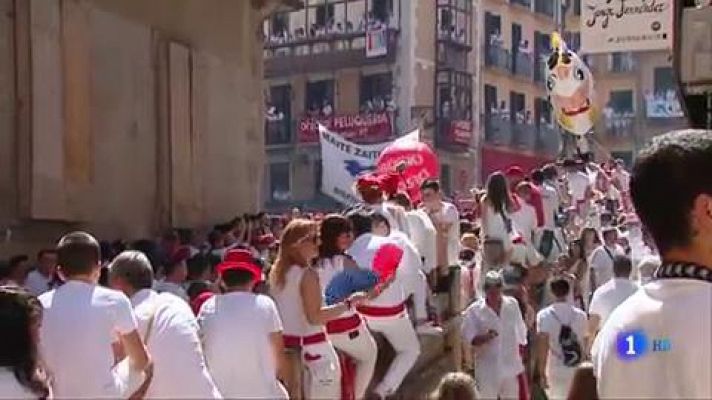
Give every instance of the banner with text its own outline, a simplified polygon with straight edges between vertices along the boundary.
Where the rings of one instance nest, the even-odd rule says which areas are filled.
[[[387,140],[392,134],[392,127],[390,114],[386,112],[381,113],[361,114],[314,118],[315,117],[304,117],[299,121],[298,132],[298,138],[300,143],[314,143],[319,141],[319,125],[321,124],[330,131],[338,134],[343,138],[361,143],[367,142],[372,143],[381,142]]]
[[[582,0],[581,9],[581,48],[578,52],[583,54],[640,51],[663,50],[672,49],[673,39],[673,0]]]
[[[383,27],[369,28],[366,34],[366,57],[369,58],[384,56],[388,54],[388,31],[386,27],[382,26]]]
[[[374,168],[376,159],[382,151],[390,142],[375,144],[357,144],[350,141],[322,126],[318,126],[321,150],[322,174],[322,183],[321,192],[346,205],[356,204],[359,200],[351,188],[357,176]]]

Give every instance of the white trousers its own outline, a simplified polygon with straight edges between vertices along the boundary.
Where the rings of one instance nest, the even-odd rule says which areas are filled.
[[[396,355],[383,379],[376,387],[375,392],[383,397],[390,395],[396,392],[407,374],[414,365],[420,353],[420,345],[415,331],[407,315],[393,318],[372,318],[366,317],[369,328],[375,332],[383,334],[395,351]]]
[[[520,395],[520,379],[517,375],[507,376],[501,376],[497,368],[486,364],[476,364],[475,369],[475,379],[479,395],[478,399],[495,400],[518,400]]]
[[[376,343],[364,322],[359,326],[357,330],[350,332],[335,334],[330,334],[329,338],[335,348],[347,354],[353,359],[356,364],[356,375],[354,385],[354,392],[356,399],[363,399],[374,372],[377,359],[378,352]]]
[[[341,374],[338,357],[331,343],[327,341],[320,343],[302,346],[302,359],[305,370],[305,375],[303,379],[304,385],[304,391],[306,399],[339,399],[341,396]]]
[[[573,368],[562,366],[557,366],[555,367],[550,367],[547,372],[547,378],[549,387],[546,391],[549,400],[565,400],[567,397],[576,369],[577,368]]]
[[[412,273],[404,274],[402,280],[405,291],[407,296],[412,295],[415,310],[415,317],[417,321],[421,321],[426,320],[428,316],[427,311],[427,304],[428,288],[427,279],[425,275],[422,271],[418,270],[417,273]]]

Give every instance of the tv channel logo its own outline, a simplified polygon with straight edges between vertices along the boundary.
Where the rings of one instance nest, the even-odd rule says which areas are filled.
[[[650,339],[646,333],[642,330],[620,332],[617,336],[616,345],[618,357],[625,361],[632,361],[640,358],[649,352],[666,352],[671,350],[672,346],[669,338],[658,338]]]

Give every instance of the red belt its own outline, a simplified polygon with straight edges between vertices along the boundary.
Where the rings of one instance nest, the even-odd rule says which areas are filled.
[[[315,344],[325,342],[327,339],[325,333],[318,333],[312,335],[303,337],[297,336],[287,335],[283,335],[283,338],[285,346],[291,348],[297,348],[302,346],[307,345]]]
[[[370,306],[363,306],[357,307],[357,311],[364,315],[374,317],[382,317],[395,316],[401,314],[405,309],[405,302],[395,306],[390,307]]]
[[[354,315],[329,321],[326,323],[326,327],[327,333],[332,334],[338,334],[348,332],[353,330],[359,327],[361,323],[361,319],[358,314],[354,314]]]

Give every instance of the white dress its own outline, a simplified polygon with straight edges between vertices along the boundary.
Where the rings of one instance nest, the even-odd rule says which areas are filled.
[[[506,250],[512,247],[511,239],[507,229],[503,215],[495,210],[489,203],[485,203],[485,205],[482,209],[483,228],[482,233],[482,240],[493,239],[498,239],[502,241]],[[503,214],[509,218],[507,211],[505,210]]]

